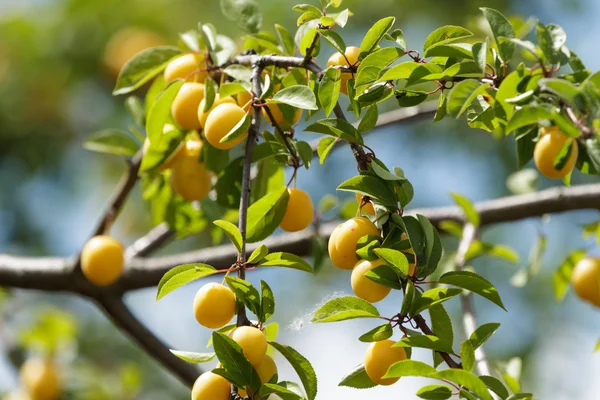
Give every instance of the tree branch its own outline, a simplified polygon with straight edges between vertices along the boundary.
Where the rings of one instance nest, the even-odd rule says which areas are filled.
[[[194,366],[180,359],[171,353],[166,345],[161,341],[143,324],[135,317],[124,303],[118,294],[109,292],[97,299],[97,304],[104,312],[109,319],[118,327],[131,338],[143,349],[156,360],[162,364],[185,384],[191,387],[199,375],[201,371]]]
[[[112,194],[110,199],[109,204],[97,226],[92,236],[100,235],[106,232],[106,231],[117,217],[129,194],[135,185],[138,178],[138,173],[143,155],[143,151],[141,148],[134,156],[129,163],[126,173],[122,177]]]
[[[435,336],[434,332],[430,329],[426,321],[422,315],[418,314],[413,316],[413,320],[417,325],[420,330],[427,335],[431,335]],[[442,352],[438,352],[442,358],[450,368],[462,369],[462,364],[459,363],[453,360],[448,353]]]
[[[477,325],[474,308],[474,301],[472,291],[461,295],[462,322],[467,339],[477,329]],[[471,245],[477,238],[477,229],[471,222],[464,225],[462,238],[459,244],[455,260],[456,267],[459,271],[464,269],[466,265],[465,257],[468,250]],[[482,345],[475,350],[476,367],[478,371],[479,375],[491,375],[489,366]]]

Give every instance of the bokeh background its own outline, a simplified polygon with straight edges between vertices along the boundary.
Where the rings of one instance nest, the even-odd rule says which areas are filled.
[[[194,27],[198,21],[213,23],[221,33],[239,37],[241,33],[221,16],[218,0],[0,0],[0,252],[24,255],[73,255],[84,244],[125,164],[121,158],[85,151],[81,144],[92,132],[108,127],[126,127],[131,123],[123,107],[123,99],[110,96],[120,64],[141,46],[176,42],[178,33]],[[551,274],[570,249],[580,246],[598,254],[597,247],[581,238],[580,224],[597,219],[595,211],[573,213],[497,226],[484,231],[484,238],[514,247],[522,258],[518,264],[486,260],[475,263],[475,267],[498,287],[508,310],[508,314],[479,299],[475,300],[480,322],[499,321],[503,325],[486,346],[493,362],[523,357],[523,388],[541,399],[598,399],[600,356],[592,354],[600,332],[600,314],[570,295],[560,305],[553,300]],[[388,127],[368,136],[366,141],[386,164],[402,167],[415,188],[414,207],[450,205],[449,192],[459,192],[476,201],[510,194],[504,180],[517,168],[512,140],[496,140],[485,132],[468,129],[463,121],[448,120],[435,124],[428,121]],[[313,363],[319,377],[319,399],[416,398],[414,393],[424,381],[406,378],[391,387],[361,391],[337,387],[340,377],[361,362],[366,345],[355,338],[375,325],[370,321],[361,320],[328,325],[309,325],[309,314],[325,299],[338,293],[351,293],[349,276],[327,264],[316,277],[287,269],[252,272],[250,281],[268,280],[278,300],[275,318],[282,327],[279,340],[295,347]],[[3,304],[0,325],[0,345],[7,347],[40,307],[58,306],[76,315],[78,347],[60,356],[68,371],[83,361],[95,368],[82,368],[68,375],[70,386],[90,389],[72,398],[99,399],[111,398],[103,389],[125,375],[141,385],[131,399],[188,399],[189,391],[115,329],[89,302],[73,296],[17,291]],[[358,45],[366,29],[378,19],[392,14],[407,36],[409,47],[419,49],[428,32],[444,24],[459,24],[476,29],[481,23],[478,6],[494,7],[509,15],[537,16],[546,23],[560,23],[568,33],[568,44],[592,70],[599,70],[600,2],[593,0],[418,0],[345,1],[344,5],[356,13],[342,33],[347,43]],[[154,288],[130,293],[126,300],[138,317],[172,348],[202,352],[211,333],[197,324],[191,311],[192,298],[200,283],[193,283],[156,303]],[[300,172],[298,186],[308,190],[315,202],[334,191],[338,183],[356,173],[350,150],[339,149],[322,165]],[[127,245],[150,228],[149,212],[136,188],[112,232]],[[549,238],[540,273],[524,289],[512,286],[509,279],[527,263],[527,254],[541,231]],[[278,22],[293,31],[297,14],[292,12],[293,0],[259,0],[267,30]],[[18,386],[17,373],[5,351],[0,350],[0,393]],[[205,233],[164,248],[163,253],[207,246]],[[400,297],[392,296],[381,305],[382,313],[396,313]],[[280,357],[280,378],[295,379],[292,368]],[[462,335],[456,301],[449,306],[458,336]],[[593,181],[577,172],[572,179],[574,184]],[[444,239],[447,251],[454,251],[457,241]],[[331,51],[324,45],[319,61],[324,62]],[[558,183],[541,179],[540,189]],[[416,357],[429,360],[430,354],[416,351]],[[136,365],[140,374],[131,373],[131,364]],[[393,102],[382,108],[394,109]]]

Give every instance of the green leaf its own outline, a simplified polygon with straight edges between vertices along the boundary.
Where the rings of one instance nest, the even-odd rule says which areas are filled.
[[[381,71],[389,65],[404,55],[404,51],[396,47],[386,47],[373,52],[364,58],[359,65],[357,69],[355,84],[358,91],[361,92],[365,86],[371,84],[377,80]]]
[[[536,34],[539,45],[545,57],[553,64],[559,63],[561,56],[559,51],[566,42],[566,34],[560,26],[556,25],[549,25],[545,26],[539,21],[536,28]]]
[[[472,242],[465,255],[465,260],[471,260],[480,256],[484,255],[499,258],[515,263],[519,261],[519,256],[514,250],[507,246],[503,245],[499,245],[482,242],[478,240]]]
[[[224,16],[231,21],[236,23],[239,28],[249,33],[257,33],[261,27],[262,23],[262,15],[259,10],[258,3],[253,0],[220,0],[221,10]]]
[[[334,146],[337,140],[336,138],[332,137],[325,137],[320,140],[318,146],[317,151],[319,156],[320,162],[320,164],[323,164],[325,160]]]
[[[387,265],[380,265],[365,273],[365,277],[375,282],[390,288],[398,290],[402,290],[402,285],[399,279],[399,275],[396,271],[398,270]]]
[[[401,252],[397,250],[386,248],[373,249],[373,252],[381,259],[394,268],[394,270],[400,273],[402,277],[406,277],[408,274],[408,261],[405,255]]]
[[[184,81],[178,80],[169,85],[159,97],[155,100],[150,109],[146,123],[146,133],[152,147],[159,147],[162,143],[165,124],[171,120],[171,106]]]
[[[537,124],[541,121],[546,120],[552,120],[557,113],[545,106],[524,106],[515,112],[509,122],[506,128],[506,132],[509,133],[523,127],[530,125]]]
[[[431,321],[431,327],[434,334],[442,340],[446,342],[452,348],[454,341],[454,336],[453,331],[452,322],[448,314],[442,305],[438,304],[429,308],[429,312]]]
[[[436,369],[427,364],[419,361],[409,360],[403,360],[393,364],[388,370],[386,374],[382,378],[399,378],[408,376],[417,377],[431,377],[436,375],[437,373]]]
[[[373,171],[380,178],[386,181],[405,181],[406,179],[405,177],[394,174],[389,171],[383,167],[382,168],[383,163],[378,159],[374,159],[370,164],[370,166]]]
[[[113,90],[113,95],[120,95],[132,92],[159,74],[166,66],[169,61],[177,55],[181,54],[181,50],[176,47],[170,46],[157,46],[138,53],[125,64],[119,74],[115,88]]]
[[[246,135],[250,127],[252,120],[252,113],[246,113],[244,117],[233,127],[227,135],[220,139],[219,143],[227,143],[235,140],[242,136]]]
[[[447,44],[435,45],[429,48],[423,56],[426,57],[446,57],[462,59],[472,59],[472,45],[467,43],[451,43]]]
[[[223,70],[223,72],[235,79],[239,81],[246,82],[250,82],[252,72],[251,68],[244,66],[235,64],[225,67]]]
[[[293,55],[295,51],[295,45],[293,37],[287,29],[281,25],[275,23],[275,27],[279,41],[286,55]]]
[[[463,368],[467,371],[472,372],[475,366],[476,359],[475,358],[475,350],[473,344],[468,340],[466,340],[461,343],[460,350],[461,361]]]
[[[248,259],[248,263],[252,264],[256,264],[263,260],[264,258],[268,253],[268,247],[264,244],[262,244],[256,248],[252,253]]]
[[[509,392],[499,379],[491,376],[482,375],[480,378],[486,385],[487,387],[495,393],[503,400],[509,396]]]
[[[282,252],[269,253],[271,254],[266,255],[259,265],[261,267],[273,267],[277,266],[295,269],[307,272],[313,272],[311,266],[305,260],[300,257],[290,253]]]
[[[379,312],[375,306],[368,302],[359,298],[352,296],[344,296],[329,300],[316,311],[315,312],[312,317],[311,322],[315,323],[334,322],[358,318],[377,318],[380,316]]]
[[[395,17],[388,17],[382,19],[378,21],[368,30],[363,39],[360,46],[360,51],[359,60],[362,60],[364,58],[375,49],[386,34],[390,30],[393,25],[395,21]]]
[[[214,103],[216,96],[216,82],[209,77],[205,81],[204,105],[203,112],[208,113]]]
[[[424,251],[425,251],[424,257],[419,253],[421,261],[419,273],[420,275],[423,268],[430,274],[436,270],[442,255],[442,247],[441,240],[437,231],[430,221],[424,216],[417,214],[417,218],[424,235],[425,243]],[[428,266],[424,268],[424,264]]]
[[[386,207],[393,209],[397,208],[397,200],[394,193],[385,182],[379,178],[367,175],[358,175],[345,181],[338,186],[337,190],[353,192],[368,196],[374,199],[378,203]]]
[[[297,108],[309,110],[319,110],[316,102],[316,98],[312,90],[308,86],[302,85],[293,85],[277,92],[273,97],[266,102],[271,103],[282,103]]]
[[[438,105],[435,116],[434,117],[434,122],[437,122],[441,120],[446,116],[447,112],[447,98],[446,94],[443,92],[439,95],[438,101]]]
[[[495,332],[499,327],[501,323],[487,323],[480,326],[471,334],[469,339],[471,343],[473,348],[476,349],[485,343]]]
[[[335,107],[338,99],[341,87],[341,71],[334,68],[327,68],[319,83],[318,97],[321,105],[326,116],[329,116]]]
[[[376,126],[379,115],[377,106],[376,104],[367,108],[364,117],[360,121],[358,126],[358,130],[361,135],[375,128]]]
[[[390,33],[389,36],[388,40],[392,40],[393,41],[399,46],[399,50],[403,51],[401,52],[406,52],[408,47],[406,39],[404,34],[402,30],[400,29],[396,29]]]
[[[479,68],[482,72],[485,72],[487,67],[487,57],[490,46],[489,36],[488,38],[487,36],[485,42],[475,43],[472,48],[473,52],[473,57],[477,64]]]
[[[450,43],[459,39],[468,37],[473,36],[473,33],[464,28],[457,26],[448,25],[439,28],[432,32],[426,39],[424,43],[424,53],[426,53],[428,48],[432,47],[433,45],[437,45]]]
[[[323,29],[325,30],[319,30],[319,34],[329,43],[330,43],[332,47],[340,53],[344,54],[346,50],[346,46],[341,36],[334,31]]]
[[[556,95],[569,105],[580,108],[584,107],[580,89],[573,84],[563,79],[553,78],[545,78],[538,80],[538,86],[543,90],[552,93]]]
[[[478,227],[480,223],[480,218],[479,214],[470,200],[463,196],[459,194],[455,193],[450,193],[456,203],[461,208],[467,219],[470,223]]]
[[[441,339],[436,336],[426,335],[413,335],[406,337],[400,341],[393,345],[393,347],[415,347],[424,348],[447,353],[453,353],[452,347],[445,341]]]
[[[261,386],[258,395],[262,398],[268,399],[267,398],[272,394],[277,396],[271,396],[269,397],[275,398],[279,398],[283,400],[303,400],[304,397],[278,384],[266,383]]]
[[[225,334],[217,332],[213,332],[212,337],[214,350],[223,368],[227,373],[235,382],[240,384],[244,388],[248,388],[255,392],[261,385],[260,377],[255,369],[245,356],[242,349],[239,344]]]
[[[217,202],[229,208],[239,208],[241,193],[241,183],[243,172],[243,158],[241,157],[234,160],[219,172],[217,182],[215,185],[215,190],[217,194]],[[209,146],[209,142],[205,142],[204,147]]]
[[[222,220],[217,220],[212,223],[225,232],[231,241],[235,246],[239,252],[241,252],[242,246],[242,240],[243,242],[242,236],[237,226],[230,222]]]
[[[486,91],[489,86],[487,83],[481,83],[475,80],[468,79],[458,83],[451,91],[447,101],[448,113],[449,115],[455,118],[459,118],[468,108],[471,104],[478,96]]]
[[[360,342],[374,342],[389,339],[393,335],[393,331],[392,327],[390,323],[387,323],[376,327],[364,334],[359,337]]]
[[[236,299],[244,303],[246,307],[258,317],[262,314],[260,314],[261,309],[260,296],[258,290],[250,283],[242,279],[231,276],[226,276],[225,278],[226,282],[231,289],[236,295]]]
[[[422,388],[416,393],[418,397],[427,400],[444,400],[450,398],[452,395],[452,390],[449,386],[441,385],[433,384],[435,385],[428,385]]]
[[[458,369],[448,369],[437,372],[436,378],[446,379],[450,381],[458,384],[470,390],[483,400],[492,400],[492,397],[488,391],[484,382],[479,378],[470,372]]]
[[[98,152],[106,153],[131,157],[137,152],[140,146],[130,135],[123,131],[115,129],[106,129],[93,134],[84,142],[83,147],[88,150]]]
[[[446,273],[440,277],[439,282],[459,287],[478,294],[483,297],[489,300],[503,309],[506,310],[495,287],[491,283],[481,276],[473,272],[464,270],[466,271],[451,271]]]
[[[334,118],[330,118],[328,119],[322,119],[317,121],[305,128],[305,131],[315,132],[328,135],[348,141],[352,143],[363,144],[363,140],[357,129],[351,124],[345,120]]]
[[[202,363],[207,362],[213,360],[216,355],[215,353],[198,353],[183,351],[179,351],[171,349],[169,351],[176,356],[181,359],[189,363]]]
[[[559,301],[563,300],[570,285],[572,271],[577,263],[585,256],[586,252],[585,250],[575,250],[569,254],[566,258],[553,273],[552,278],[555,298]]]
[[[308,360],[290,346],[284,345],[274,342],[270,342],[271,345],[283,355],[292,366],[300,378],[306,393],[309,400],[314,400],[317,393],[317,377],[312,366]]]
[[[161,278],[157,288],[157,296],[156,300],[159,300],[167,294],[184,285],[200,278],[211,275],[217,272],[215,268],[209,265],[200,263],[196,263],[192,264],[184,264],[171,269]]]
[[[462,293],[462,289],[448,288],[435,288],[429,290],[425,292],[420,296],[417,304],[413,305],[414,312],[413,310],[412,314],[414,315],[418,314],[432,307],[442,303],[459,294]]]
[[[261,280],[261,299],[260,308],[259,321],[263,323],[269,320],[273,315],[275,311],[275,300],[274,295],[270,287],[265,281]]]
[[[287,188],[284,187],[268,194],[254,203],[248,208],[247,225],[247,241],[250,243],[257,242],[265,239],[272,234],[281,222],[286,211],[289,194]]]
[[[506,63],[510,60],[514,51],[514,44],[509,41],[500,41],[499,38],[502,37],[510,39],[515,38],[515,32],[513,27],[505,16],[495,9],[483,7],[479,9],[482,11],[490,26],[498,47],[500,56]]]
[[[343,377],[338,386],[342,386],[360,389],[364,389],[371,388],[377,386],[368,376],[364,367],[364,364],[361,364],[356,367],[350,372]]]

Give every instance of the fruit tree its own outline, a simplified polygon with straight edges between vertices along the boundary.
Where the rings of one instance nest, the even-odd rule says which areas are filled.
[[[518,258],[512,249],[482,238],[491,225],[577,210],[600,208],[600,73],[591,72],[568,46],[566,32],[556,24],[507,17],[493,8],[480,8],[485,26],[475,32],[455,24],[440,27],[428,34],[422,46],[407,40],[393,15],[379,19],[367,28],[360,39],[351,41],[342,33],[357,17],[339,0],[296,5],[297,26],[294,33],[281,25],[263,28],[259,5],[253,0],[221,0],[222,13],[244,33],[241,38],[226,37],[214,24],[202,23],[182,33],[176,41],[139,51],[122,66],[112,95],[122,96],[133,121],[129,132],[106,130],[87,138],[85,148],[126,158],[127,168],[86,244],[74,258],[29,258],[0,254],[0,286],[74,293],[91,299],[145,351],[188,386],[192,400],[318,399],[318,377],[309,358],[278,338],[279,325],[273,318],[278,302],[268,278],[271,267],[287,268],[286,273],[315,273],[324,268],[340,270],[353,294],[332,296],[316,306],[311,315],[311,324],[335,323],[360,318],[373,320],[373,328],[356,338],[356,346],[365,346],[364,358],[340,373],[339,385],[362,390],[420,377],[428,381],[416,394],[421,399],[532,399],[506,367],[485,356],[485,344],[500,326],[497,322],[478,323],[473,305],[475,296],[511,313],[495,285],[472,268],[473,259],[496,258],[509,262]],[[380,149],[366,145],[364,138],[381,127],[420,117],[436,122],[448,118],[515,146],[517,161],[510,185],[525,193],[476,203],[454,192],[455,207],[415,209],[410,204],[420,185],[404,173],[402,158],[389,165],[376,156]],[[157,301],[189,283],[198,287],[186,310],[173,309],[172,313],[192,313],[199,324],[212,332],[207,353],[170,349],[137,319],[123,302],[124,295],[139,288],[157,287]],[[571,285],[580,300],[600,308],[600,260],[592,247],[573,250],[553,275],[555,297],[562,299]],[[60,399],[68,385],[56,359],[59,347],[54,346],[25,361],[21,369],[21,391],[8,398]],[[344,205],[329,197],[315,205],[297,176],[328,161],[331,152],[350,150],[355,161],[347,168],[355,175],[337,184],[337,191],[352,193],[351,202]],[[110,231],[135,185],[139,184],[156,227],[126,248]],[[160,257],[149,256],[167,243],[205,230],[230,244]],[[515,278],[523,284],[535,274],[541,254],[549,243],[542,234],[532,252],[530,266]],[[530,162],[544,178],[558,180],[557,187],[539,191],[532,190],[531,169],[516,172]],[[600,220],[588,220],[582,231],[600,245]],[[447,306],[459,303],[463,330],[455,333]],[[277,376],[283,362],[292,366],[298,378],[290,382]],[[571,185],[572,174],[588,175],[594,183]],[[457,248],[442,243],[442,235],[458,238]],[[414,357],[413,349],[427,350],[429,357]],[[319,53],[329,55],[326,65],[316,63]],[[380,107],[393,103],[395,110],[380,114]],[[201,282],[211,275],[219,281]]]

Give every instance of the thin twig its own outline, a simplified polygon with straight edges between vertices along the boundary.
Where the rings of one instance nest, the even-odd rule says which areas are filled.
[[[413,316],[413,320],[414,320],[418,328],[422,331],[427,335],[435,335],[433,331],[429,327],[425,319],[419,314]],[[450,368],[455,368],[459,369],[462,368],[462,364],[459,363],[452,359],[448,353],[442,352],[438,352],[442,358]]]
[[[462,238],[458,247],[455,262],[457,270],[463,270],[466,265],[465,257],[468,250],[471,245],[477,238],[477,229],[473,224],[468,223],[464,225]],[[466,336],[470,337],[477,328],[476,316],[475,315],[473,294],[470,292],[461,295],[462,321]],[[482,345],[475,350],[476,367],[480,375],[490,375],[490,369]]]

